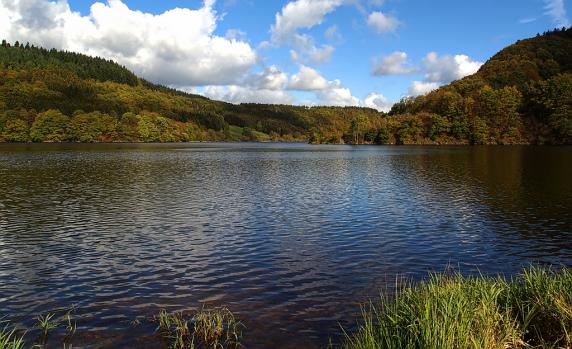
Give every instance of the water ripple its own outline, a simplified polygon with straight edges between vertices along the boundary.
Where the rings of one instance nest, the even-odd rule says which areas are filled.
[[[160,309],[191,310],[207,305],[227,305],[247,323],[247,346],[255,347],[310,348],[324,346],[332,334],[339,333],[339,323],[351,327],[363,301],[376,296],[381,288],[394,282],[396,273],[420,278],[428,270],[441,270],[451,263],[466,272],[513,273],[529,262],[572,264],[572,152],[570,148],[355,147],[341,146],[201,144],[197,145],[76,145],[0,146],[0,308],[9,316],[29,325],[36,314],[76,304],[80,318],[81,345],[102,347],[160,346],[137,330],[125,331],[135,317],[152,315]]]

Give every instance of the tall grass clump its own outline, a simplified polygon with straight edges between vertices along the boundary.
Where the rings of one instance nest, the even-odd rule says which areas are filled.
[[[430,275],[428,279],[415,285],[407,284],[390,294],[383,294],[380,302],[363,309],[363,322],[355,333],[347,336],[344,347],[348,349],[374,348],[385,349],[411,349],[480,348],[484,349],[531,348],[570,348],[572,343],[572,274],[568,269],[555,270],[547,268],[531,267],[510,281],[502,277],[464,276],[456,272]]]
[[[548,348],[572,348],[572,270],[565,268],[557,270],[536,267],[525,270],[513,283],[507,301],[512,306],[515,316],[523,326],[525,333],[524,338],[525,342],[533,346]]]
[[[17,330],[5,321],[0,320],[0,349],[24,349],[24,337],[17,334]]]
[[[205,309],[198,311],[192,316],[187,316],[182,313],[176,313],[170,314],[163,310],[154,318],[158,324],[157,330],[168,343],[171,348],[176,349],[210,348],[214,349],[237,348],[241,347],[240,341],[242,337],[241,331],[243,326],[241,322],[237,320],[233,313],[226,308],[220,308],[220,309],[206,310]]]

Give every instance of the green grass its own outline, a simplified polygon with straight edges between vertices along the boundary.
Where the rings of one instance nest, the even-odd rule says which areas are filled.
[[[242,337],[241,330],[243,326],[227,308],[220,308],[218,309],[197,311],[193,316],[187,316],[179,312],[170,314],[163,310],[154,318],[158,325],[157,330],[161,335],[164,340],[168,343],[170,348],[177,349],[212,348],[212,349],[237,348],[241,347],[240,341]]]
[[[427,280],[415,285],[407,284],[399,286],[397,291],[382,296],[379,304],[372,304],[363,310],[363,322],[356,332],[347,336],[344,348],[349,349],[367,348],[410,349],[481,348],[485,349],[530,348],[572,348],[572,273],[567,269],[557,270],[532,266],[511,280],[500,277],[488,277],[482,276],[466,277],[454,272],[431,274]]]
[[[47,337],[51,331],[57,328],[58,328],[59,323],[55,318],[56,314],[54,313],[48,313],[45,315],[41,315],[36,318],[36,323],[37,325],[41,330],[44,337]]]
[[[24,336],[18,335],[16,328],[12,327],[8,322],[0,320],[0,349],[24,349]]]
[[[233,139],[239,140],[242,138],[243,134],[243,128],[237,126],[231,125],[230,124],[228,132],[232,140]]]

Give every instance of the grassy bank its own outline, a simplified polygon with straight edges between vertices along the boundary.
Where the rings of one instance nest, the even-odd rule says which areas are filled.
[[[572,348],[572,272],[567,269],[556,270],[537,267],[531,267],[509,281],[501,277],[465,277],[457,273],[432,274],[427,280],[416,285],[406,284],[398,287],[398,292],[392,292],[393,296],[383,295],[379,304],[372,304],[363,311],[363,323],[355,333],[348,335],[344,348],[348,349],[369,348],[417,348],[421,349],[470,348],[504,349],[511,348]]]

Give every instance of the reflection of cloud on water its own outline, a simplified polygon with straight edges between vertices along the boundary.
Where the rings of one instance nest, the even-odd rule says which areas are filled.
[[[371,147],[283,145],[224,145],[125,145],[113,145],[114,149],[80,146],[74,151],[21,152],[6,159],[0,190],[12,199],[0,199],[0,252],[8,251],[0,262],[0,287],[0,305],[11,312],[36,314],[56,305],[68,306],[78,302],[85,313],[108,319],[97,326],[123,326],[120,317],[147,315],[164,306],[170,310],[196,309],[202,302],[226,305],[255,323],[253,337],[286,338],[276,328],[293,334],[304,330],[312,340],[337,329],[337,320],[353,317],[358,301],[374,295],[397,274],[423,275],[427,269],[440,270],[449,262],[471,269],[476,264],[486,272],[505,271],[534,258],[559,261],[570,255],[570,197],[570,162],[567,153],[549,149],[540,155],[530,148],[406,147]],[[200,151],[179,151],[186,147]]]

